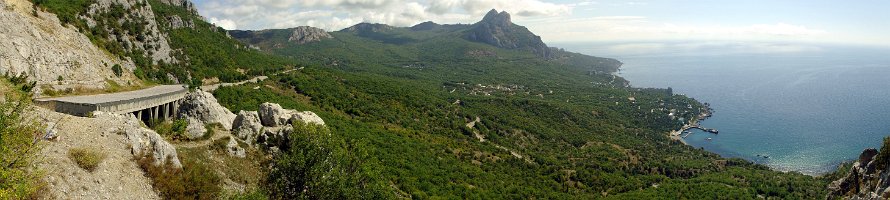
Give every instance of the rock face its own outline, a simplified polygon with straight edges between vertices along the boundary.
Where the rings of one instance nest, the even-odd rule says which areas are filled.
[[[292,32],[290,37],[287,39],[291,42],[295,42],[299,44],[303,44],[313,42],[320,41],[323,39],[334,38],[323,29],[306,26],[299,26],[301,27],[292,28]]]
[[[266,102],[260,105],[259,109],[259,113],[262,125],[269,127],[273,127],[287,124],[290,119],[292,114],[287,110],[283,109],[279,104],[271,103]]]
[[[168,42],[166,33],[160,31],[155,15],[150,5],[141,0],[97,0],[94,4],[90,6],[86,16],[82,16],[87,22],[90,28],[101,28],[110,33],[119,32],[123,32],[120,34],[108,34],[106,40],[119,42],[128,51],[138,51],[145,52],[146,57],[150,58],[156,62],[175,63],[179,62],[172,55],[173,51]],[[124,9],[126,13],[122,18],[115,21],[101,21],[93,18],[96,16],[107,15],[114,7],[119,7]],[[140,33],[130,33],[127,26],[140,26]],[[169,3],[183,3],[183,1],[190,5],[190,2],[183,0],[178,1],[174,0],[164,0]],[[112,30],[112,27],[125,27],[121,30]],[[142,23],[131,23],[124,25],[128,22],[144,22]]]
[[[181,167],[175,147],[166,141],[158,134],[153,130],[143,127],[141,121],[133,116],[128,116],[99,112],[94,112],[94,115],[97,119],[106,120],[112,123],[120,124],[120,126],[107,132],[121,133],[125,134],[130,145],[131,153],[136,156],[154,156],[156,166],[169,162],[175,167]]]
[[[186,128],[186,137],[191,140],[194,140],[202,137],[206,134],[207,130],[205,126],[202,121],[191,117],[188,117],[184,120],[186,120],[188,124]]]
[[[826,199],[886,199],[890,198],[890,165],[884,166],[878,169],[878,163],[887,162],[877,159],[878,150],[870,148],[863,151],[860,156],[858,161],[853,164],[847,176],[833,182],[829,186],[829,193]]]
[[[128,82],[138,83],[138,79],[129,72],[136,68],[132,62],[109,55],[92,44],[89,39],[70,26],[63,26],[55,14],[39,11],[35,11],[30,1],[0,1],[0,74],[6,73],[15,74],[28,73],[30,81],[36,81],[40,85],[50,86],[57,90],[67,88],[79,87],[89,89],[100,89],[105,88],[105,79],[113,80],[124,86]],[[111,69],[114,64],[120,64],[126,73],[118,78]],[[38,90],[34,93],[40,94]]]
[[[183,20],[180,16],[176,15],[172,15],[174,16],[169,16],[166,18],[168,22],[168,26],[172,29],[185,28],[192,28],[192,30],[195,26],[193,21],[189,20]]]
[[[194,4],[188,0],[160,0],[160,2],[169,5],[176,6],[184,8],[194,15],[198,15],[198,13]]]
[[[236,136],[245,141],[255,141],[259,133],[261,133],[263,126],[260,121],[260,117],[257,111],[240,111],[233,123],[232,133]]]
[[[505,12],[498,13],[497,10],[492,9],[481,21],[476,23],[467,33],[465,38],[471,41],[489,44],[500,48],[513,49],[526,49],[540,56],[547,58],[551,57],[551,49],[542,41],[540,37],[534,34],[524,27],[512,23],[510,14]]]
[[[185,119],[191,118],[200,121],[201,124],[207,124],[218,123],[222,125],[222,127],[228,130],[232,128],[232,124],[236,116],[226,108],[220,105],[211,93],[206,92],[199,90],[188,93],[180,106],[177,114],[178,118]]]

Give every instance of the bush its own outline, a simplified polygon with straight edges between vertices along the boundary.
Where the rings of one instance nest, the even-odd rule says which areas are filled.
[[[884,169],[889,163],[890,165],[890,137],[885,137],[883,141],[882,147],[880,149],[878,154],[875,159],[877,169]]]
[[[138,160],[138,163],[145,172],[145,175],[151,179],[154,187],[164,199],[217,199],[222,189],[219,185],[221,180],[215,170],[202,163],[191,160],[183,159],[183,168],[174,168],[170,162],[160,165],[154,165],[154,156],[145,156]]]
[[[290,135],[291,140],[288,147],[283,147],[284,152],[276,156],[273,162],[273,168],[267,179],[266,188],[273,199],[361,199],[365,198],[376,199],[384,198],[380,188],[375,188],[370,175],[363,170],[361,161],[366,160],[359,148],[351,147],[342,139],[334,135],[324,126],[312,124],[294,123],[294,131]]]
[[[0,100],[0,199],[17,199],[36,198],[37,192],[42,186],[39,173],[28,169],[32,164],[34,158],[41,148],[40,136],[41,125],[25,117],[30,102],[25,94],[16,95],[12,93],[7,93],[4,100]],[[0,78],[0,87],[7,87],[7,82]]]
[[[98,166],[106,157],[104,153],[98,150],[91,148],[70,148],[68,154],[69,158],[82,168],[91,172],[95,171]]]
[[[152,119],[149,123],[149,127],[154,130],[160,135],[169,137],[173,139],[180,140],[185,140],[186,138],[185,133],[188,123],[185,119],[178,119],[171,121],[164,121],[161,119]]]
[[[118,64],[116,64],[112,66],[112,70],[114,74],[118,77],[121,77],[123,75],[123,71],[121,66]]]

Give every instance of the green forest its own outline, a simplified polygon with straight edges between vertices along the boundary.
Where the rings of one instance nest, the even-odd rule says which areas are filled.
[[[196,27],[175,29],[161,26],[169,34],[172,47],[182,49],[183,64],[139,62],[136,74],[147,80],[170,84],[166,74],[170,73],[197,86],[201,79],[215,77],[226,82],[242,80],[258,75],[270,75],[266,81],[218,89],[213,93],[222,105],[236,113],[240,110],[255,110],[263,102],[277,103],[288,109],[313,111],[324,119],[327,128],[295,124],[298,133],[290,149],[274,157],[263,188],[245,194],[245,199],[384,199],[401,198],[424,199],[823,199],[831,176],[813,177],[794,172],[779,172],[748,161],[723,157],[670,139],[667,134],[709,109],[693,98],[675,94],[669,89],[629,87],[626,80],[613,74],[621,65],[620,61],[553,49],[554,56],[546,58],[521,49],[506,49],[463,39],[472,25],[429,25],[423,28],[395,27],[383,30],[344,30],[330,33],[333,38],[305,44],[287,42],[288,30],[269,30],[274,33],[261,36],[236,34],[230,39],[226,31],[181,8],[149,0],[159,23],[174,15],[194,20]],[[73,17],[84,13],[80,4],[61,4],[52,0],[34,0],[40,5],[59,14],[63,21],[83,30],[92,29]],[[99,46],[117,55],[128,56],[138,61],[141,53],[119,49],[108,42],[100,28],[87,35]],[[333,164],[313,161],[315,155],[333,159]],[[274,75],[289,68],[296,70]],[[334,180],[319,177],[340,176]],[[115,11],[109,11],[108,17],[116,16]]]

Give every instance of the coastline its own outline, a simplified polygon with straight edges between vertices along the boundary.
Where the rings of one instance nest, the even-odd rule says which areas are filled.
[[[691,119],[687,122],[683,124],[681,128],[677,130],[673,130],[669,132],[669,137],[675,141],[679,141],[685,145],[689,145],[683,138],[682,133],[687,130],[694,128],[699,127],[699,122],[704,120],[712,116],[713,111],[708,103],[702,103],[703,107],[701,113],[696,117]]]

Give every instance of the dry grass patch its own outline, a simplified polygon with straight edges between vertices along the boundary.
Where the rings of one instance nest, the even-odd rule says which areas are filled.
[[[106,157],[104,153],[96,149],[90,148],[70,148],[68,154],[69,158],[82,168],[91,172],[95,171],[98,166]]]

